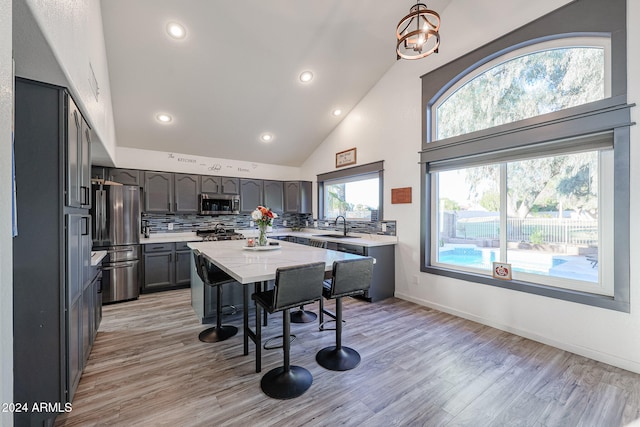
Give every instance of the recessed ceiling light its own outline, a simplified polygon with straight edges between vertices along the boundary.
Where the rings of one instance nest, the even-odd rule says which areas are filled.
[[[309,83],[313,78],[314,77],[312,72],[310,71],[305,71],[301,73],[299,77],[300,81],[304,83]]]
[[[260,140],[263,142],[269,142],[273,141],[274,137],[272,134],[268,133],[264,133],[260,136]]]
[[[340,116],[342,114],[342,110],[338,108],[332,111],[332,115],[336,117]]]
[[[171,116],[167,114],[161,113],[162,114],[157,114],[156,117],[157,120],[162,123],[169,123],[172,121],[172,117]]]
[[[167,31],[170,36],[175,39],[183,39],[186,35],[186,31],[185,27],[180,24],[173,22],[172,22],[167,25]]]

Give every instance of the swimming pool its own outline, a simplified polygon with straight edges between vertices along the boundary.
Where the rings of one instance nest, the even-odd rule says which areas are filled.
[[[492,263],[499,260],[500,255],[498,249],[480,249],[469,247],[452,247],[439,251],[438,262],[448,264],[464,266],[474,268],[489,270],[492,268]],[[509,251],[509,261],[512,265],[515,272],[516,271],[536,274],[551,275],[550,270],[567,262],[566,260],[550,254],[538,254],[525,252]]]

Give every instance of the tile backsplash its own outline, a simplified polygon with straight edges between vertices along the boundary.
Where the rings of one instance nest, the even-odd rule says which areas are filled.
[[[211,229],[217,224],[222,224],[223,228],[238,229],[250,229],[251,214],[209,216],[199,215],[186,215],[154,214],[142,213],[141,219],[148,222],[150,233],[185,232],[194,232],[201,229]],[[342,221],[336,227],[332,220],[327,227],[324,220],[315,220],[311,214],[298,214],[284,213],[273,221],[273,228],[290,228],[295,227],[306,228],[313,228],[314,221],[318,221],[318,230],[342,230]],[[396,235],[396,221],[348,221],[347,225],[350,232],[392,235]],[[387,231],[382,231],[384,223]],[[282,224],[285,220],[287,223],[286,227]],[[171,224],[173,229],[169,230]]]

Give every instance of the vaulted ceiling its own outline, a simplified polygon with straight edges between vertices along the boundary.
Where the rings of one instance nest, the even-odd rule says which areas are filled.
[[[101,4],[117,142],[117,146],[293,166],[300,165],[365,95],[395,62],[395,27],[414,3],[410,1],[310,0],[102,0]],[[182,39],[172,39],[165,30],[172,21],[184,26],[187,35]],[[432,0],[428,7],[440,12],[449,4],[450,0]],[[308,69],[315,76],[310,83],[302,83],[298,76]],[[169,123],[159,123],[156,117],[161,113],[169,114],[172,119]],[[266,132],[274,137],[266,144],[259,137]],[[331,112],[340,108],[343,114],[336,117]]]

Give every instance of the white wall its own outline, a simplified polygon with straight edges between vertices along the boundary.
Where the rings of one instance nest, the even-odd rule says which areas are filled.
[[[122,147],[117,147],[116,152],[116,167],[124,168],[184,173],[264,179],[285,180],[300,180],[300,168],[253,162],[206,157],[176,153],[171,153],[159,151],[144,150]]]
[[[114,159],[115,145],[115,132],[105,45],[102,24],[100,0],[73,1],[19,0],[26,2],[51,49],[67,80],[70,89],[81,110],[85,114],[94,134],[101,142],[110,157]],[[97,101],[89,83],[92,79],[91,68],[95,76],[100,90]]]
[[[314,180],[316,174],[334,170],[335,152],[357,146],[358,164],[385,159],[384,219],[397,220],[399,243],[396,247],[396,296],[521,335],[640,373],[640,268],[631,263],[631,314],[623,313],[424,273],[420,273],[420,169],[418,163],[421,138],[421,83],[420,76],[568,2],[549,0],[535,2],[492,0],[456,0],[441,13],[442,19],[440,53],[418,61],[398,61],[343,122],[303,164],[304,179]],[[640,51],[640,28],[628,24],[628,85],[629,103],[640,102],[640,81],[632,77],[640,74],[640,60],[632,52]],[[640,140],[640,129],[635,125],[631,130],[631,184],[640,182],[640,151],[633,142]],[[407,187],[413,188],[413,204],[390,204],[390,188]],[[628,21],[640,21],[640,3],[628,0]],[[640,196],[631,189],[631,218],[638,218],[640,214]],[[640,242],[640,228],[635,220],[631,225],[631,242]],[[639,245],[632,245],[631,260],[640,258]],[[639,108],[633,108],[632,120],[640,122]],[[488,11],[495,14],[488,20]]]
[[[12,219],[12,211],[11,196],[12,192],[11,177],[11,134],[12,112],[12,22],[12,0],[0,0],[0,402],[13,402],[13,310],[12,239],[11,235]],[[13,426],[13,414],[5,412],[0,412],[0,426]]]

